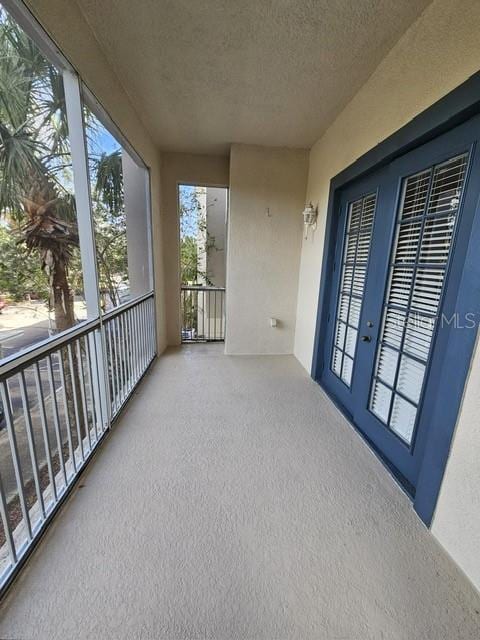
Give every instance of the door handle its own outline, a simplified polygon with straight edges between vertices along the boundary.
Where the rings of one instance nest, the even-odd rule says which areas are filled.
[[[371,336],[366,335],[362,335],[364,336],[361,336],[361,341],[364,342],[371,342]]]

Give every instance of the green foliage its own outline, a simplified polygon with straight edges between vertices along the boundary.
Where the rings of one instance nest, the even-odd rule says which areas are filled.
[[[180,257],[181,279],[182,284],[195,283],[197,282],[199,277],[198,258],[198,248],[196,239],[190,236],[186,236],[180,239]]]
[[[207,233],[207,224],[204,211],[198,197],[203,188],[186,186],[179,186],[180,239],[180,267],[182,284],[212,284],[207,271],[201,268],[202,259],[208,251],[215,249],[215,239]]]
[[[4,294],[16,301],[23,301],[27,295],[32,295],[48,302],[49,286],[47,275],[41,270],[37,257],[29,255],[27,251],[18,241],[21,237],[20,233],[0,225],[0,294]]]
[[[125,216],[120,214],[115,210],[113,214],[98,201],[94,205],[94,212],[95,234],[100,292],[109,296],[111,304],[115,306],[119,304],[119,287],[128,283],[127,241]]]
[[[62,330],[72,326],[75,320],[71,283],[68,279],[70,267],[77,262],[73,259],[78,251],[78,237],[72,186],[71,163],[68,151],[66,106],[61,73],[47,60],[36,45],[4,10],[0,8],[0,215],[6,222],[2,230],[2,252],[0,256],[0,269],[3,275],[2,290],[9,291],[17,300],[29,295],[51,299],[57,329]],[[50,296],[46,295],[45,285],[50,292]]]
[[[118,217],[123,210],[124,202],[122,165],[120,149],[108,154],[102,153],[99,158],[95,158],[93,162],[96,177],[94,195],[98,203],[107,207],[111,215]]]
[[[19,221],[25,216],[25,198],[32,198],[39,192],[58,199],[62,212],[68,211],[69,219],[73,219],[71,194],[64,173],[64,157],[68,150],[66,108],[61,74],[43,55],[35,44],[5,11],[0,8],[0,176],[0,213],[7,211]]]

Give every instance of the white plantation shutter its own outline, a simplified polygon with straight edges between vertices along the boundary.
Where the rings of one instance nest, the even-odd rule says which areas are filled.
[[[369,408],[377,417],[408,444],[412,442],[418,408],[426,371],[426,365],[431,351],[433,332],[437,320],[458,211],[465,181],[468,154],[463,154],[404,179],[403,192],[398,219],[396,244],[390,268],[389,285],[384,306],[382,328],[378,348]]]
[[[370,194],[349,204],[348,215],[342,260],[342,269],[340,283],[340,290],[335,321],[334,345],[331,362],[331,369],[346,385],[350,387],[358,335],[358,329],[365,285],[366,272],[370,250],[376,203],[376,194]]]

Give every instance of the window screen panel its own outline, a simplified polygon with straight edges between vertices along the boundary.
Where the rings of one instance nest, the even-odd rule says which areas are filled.
[[[358,333],[358,329],[364,292],[367,266],[369,257],[376,204],[376,194],[369,194],[350,203],[348,207],[348,215],[343,250],[340,284],[340,290],[335,321],[334,344],[331,362],[331,369],[346,385],[350,387],[353,370]]]
[[[396,241],[390,268],[389,283],[384,304],[382,324],[368,409],[410,446],[412,442],[418,409],[432,345],[433,334],[439,311],[467,169],[468,157],[466,153],[404,179],[397,222]]]

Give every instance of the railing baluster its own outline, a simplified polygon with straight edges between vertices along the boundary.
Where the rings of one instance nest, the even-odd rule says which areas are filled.
[[[132,318],[132,311],[130,308],[127,313],[127,332],[128,348],[130,368],[130,378],[129,391],[132,391],[135,381],[134,354],[133,353],[133,341]]]
[[[85,375],[80,340],[77,340],[76,343],[77,361],[77,365],[80,382],[80,391],[82,406],[84,417],[84,425],[87,438],[89,445],[89,450],[92,451],[92,445],[89,422],[88,415],[88,411],[86,391],[85,384]]]
[[[76,429],[78,441],[78,446],[80,450],[82,462],[85,458],[84,453],[83,440],[81,435],[80,422],[79,403],[76,380],[77,376],[77,372],[75,371],[72,351],[71,344],[67,344],[67,353],[70,373],[72,381],[72,392],[74,404],[74,413],[75,417]]]
[[[141,376],[145,369],[145,363],[144,340],[144,336],[143,313],[143,303],[138,308],[138,316],[139,334],[139,338],[140,368]]]
[[[138,311],[138,330],[139,352],[139,362],[140,376],[144,373],[144,359],[143,336],[143,306],[139,304]]]
[[[34,373],[37,397],[44,443],[48,471],[53,494],[54,502],[57,502],[57,494],[55,476],[53,469],[51,450],[51,445],[47,422],[42,382],[41,381],[41,373],[38,360],[34,366]]]
[[[208,328],[208,333],[207,340],[208,342],[211,338],[211,298],[210,293],[208,290],[206,293],[207,298]]]
[[[15,477],[18,491],[18,495],[24,522],[26,527],[29,540],[32,540],[32,528],[25,495],[22,470],[15,431],[15,427],[12,414],[10,402],[10,398],[7,381],[0,383],[0,391],[2,403],[4,410],[8,436],[9,440]]]
[[[121,405],[121,400],[122,378],[120,374],[119,350],[118,343],[118,332],[116,318],[108,322],[111,330],[112,340],[113,349],[115,354],[115,370],[111,375],[116,378],[116,383],[117,393],[115,411],[114,413],[116,413]]]
[[[112,408],[112,413],[115,413],[117,405],[117,380],[114,374],[114,358],[112,346],[111,327],[111,323],[108,323],[104,326],[107,337],[108,353],[109,354],[108,361],[108,374],[110,381],[112,398],[111,396],[110,400]]]
[[[145,367],[148,366],[150,360],[148,350],[149,350],[149,346],[148,331],[149,327],[148,318],[148,300],[143,306],[143,331],[144,353],[144,357]]]
[[[124,369],[124,358],[122,344],[122,331],[121,318],[117,317],[112,320],[115,322],[116,329],[115,333],[119,358],[120,384],[120,390],[119,407],[122,405],[124,397],[125,382]]]
[[[26,389],[25,372],[23,369],[19,375],[20,390],[22,403],[29,451],[35,488],[38,502],[39,502],[42,514],[42,519],[45,519],[45,508],[39,476],[38,457],[33,433],[33,429],[30,408]]]
[[[125,399],[129,393],[130,387],[130,361],[128,347],[128,328],[127,313],[121,316],[122,328],[122,345],[124,353],[125,380],[125,388],[124,392],[125,394]]]
[[[104,414],[104,402],[102,402],[102,396],[100,374],[101,370],[99,361],[98,346],[98,338],[100,338],[100,345],[101,343],[101,337],[98,333],[94,332],[89,335],[90,343],[93,350],[93,354],[95,358],[95,365],[92,371],[92,378],[94,374],[96,379],[94,389],[95,402],[98,404],[99,409],[98,413],[99,421],[99,430],[102,435],[104,431],[106,422]]]
[[[65,463],[63,457],[63,444],[61,435],[57,399],[53,372],[53,368],[51,354],[49,354],[46,359],[47,365],[47,372],[49,381],[54,425],[58,449],[59,461],[64,479],[65,485],[66,487],[68,484]]]
[[[148,301],[142,304],[143,322],[143,332],[144,354],[144,369],[148,365],[150,360],[148,352],[149,343],[148,338],[148,331],[149,327],[147,311],[148,309]]]
[[[214,291],[214,340],[218,339],[217,338],[217,291]]]
[[[220,296],[220,339],[222,340],[224,339],[223,324],[223,308],[224,292],[222,292]]]
[[[125,384],[123,362],[123,353],[121,339],[121,327],[120,318],[118,317],[113,319],[115,330],[114,334],[115,338],[117,355],[118,359],[118,366],[120,378],[119,401],[119,409],[123,402]]]
[[[65,417],[65,422],[67,433],[67,439],[69,450],[74,472],[75,473],[77,469],[75,456],[71,432],[70,412],[69,411],[66,383],[66,379],[64,367],[62,350],[60,349],[57,353],[57,358],[59,365],[60,378],[62,387],[62,394],[64,403]]]
[[[205,340],[206,332],[206,323],[205,302],[205,291],[202,291],[202,320],[202,336],[198,336],[204,338]]]
[[[146,367],[145,349],[144,338],[144,329],[145,331],[144,322],[144,307],[142,303],[139,307],[139,334],[140,356],[140,368],[142,375]]]
[[[155,329],[154,325],[155,321],[155,314],[154,301],[152,297],[149,301],[150,303],[150,323],[149,321],[150,329],[150,359],[151,361],[154,357],[156,349],[155,338],[156,332],[155,334]]]
[[[5,538],[7,543],[8,549],[12,564],[15,564],[17,561],[17,556],[14,541],[10,524],[10,520],[8,514],[8,508],[1,473],[0,474],[0,513],[2,521]]]
[[[84,341],[86,356],[87,379],[90,392],[90,396],[92,411],[93,424],[95,435],[95,442],[99,441],[98,440],[98,431],[97,427],[99,407],[95,401],[95,396],[93,384],[93,380],[91,360],[89,336],[85,336]]]
[[[129,326],[129,314],[128,312],[122,317],[124,330],[123,335],[123,341],[125,352],[125,369],[126,373],[125,377],[126,383],[125,391],[127,396],[130,392],[131,388],[131,379],[132,375],[131,368],[131,358],[129,338],[130,333]]]
[[[132,308],[129,315],[129,326],[130,324],[129,330],[130,344],[132,364],[132,389],[135,385],[136,381],[136,370],[135,347],[135,337],[134,318],[134,314],[135,310]]]
[[[132,312],[133,336],[132,334],[133,342],[133,351],[135,359],[135,382],[137,382],[140,377],[140,358],[138,352],[138,307],[133,307]]]
[[[131,338],[132,346],[133,368],[134,373],[133,376],[133,387],[135,384],[138,379],[138,372],[136,346],[136,339],[137,335],[136,326],[136,307],[131,309]]]

